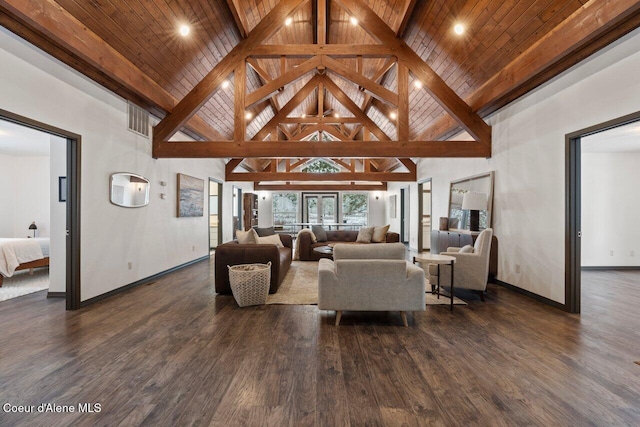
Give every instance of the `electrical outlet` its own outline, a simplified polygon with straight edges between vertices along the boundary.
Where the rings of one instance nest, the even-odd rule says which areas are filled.
[[[520,264],[516,264],[515,267],[515,272],[519,274],[521,271],[521,269]]]
[[[610,256],[614,256],[614,250],[610,250]]]
[[[131,270],[132,268],[132,262],[128,262],[128,269]]]

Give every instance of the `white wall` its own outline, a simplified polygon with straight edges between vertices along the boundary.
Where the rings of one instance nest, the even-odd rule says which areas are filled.
[[[51,223],[50,242],[50,266],[49,271],[50,281],[49,292],[66,292],[66,203],[59,201],[58,186],[58,177],[67,175],[66,165],[67,143],[66,139],[61,138],[54,136],[50,136],[50,185],[49,189],[50,195],[50,219]]]
[[[206,216],[195,218],[176,218],[176,199],[177,173],[184,173],[207,181],[208,177],[224,178],[224,162],[216,159],[151,159],[151,141],[126,130],[126,102],[122,99],[35,48],[0,27],[0,108],[82,135],[81,205],[81,298],[85,300],[208,254],[208,220]],[[151,182],[151,203],[147,207],[135,209],[117,207],[109,202],[108,185],[110,173],[123,171],[133,172],[147,177]],[[160,181],[167,181],[168,187],[160,187]],[[159,198],[161,192],[168,194],[165,200]],[[127,262],[132,262],[132,270],[127,269]]]
[[[640,193],[638,189],[640,182],[640,153],[582,153],[582,183],[581,254],[582,266],[640,266],[640,229],[637,224],[640,211]]]
[[[433,177],[433,218],[447,215],[448,185],[451,180],[495,169],[494,208],[493,225],[499,241],[499,254],[498,279],[564,304],[565,251],[565,135],[578,130],[640,110],[640,80],[637,75],[640,68],[640,30],[636,30],[613,45],[588,59],[527,96],[508,105],[488,119],[492,126],[493,146],[491,159],[424,159],[419,164],[419,179]],[[521,273],[515,273],[516,265],[521,267]]]
[[[391,224],[389,230],[401,234],[401,188],[409,188],[408,192],[406,193],[409,198],[409,246],[411,250],[417,251],[418,245],[419,219],[419,210],[418,187],[417,183],[401,182],[389,182],[387,191],[385,196],[386,200],[385,213],[385,223]],[[396,218],[391,218],[390,205],[389,200],[392,195],[396,195]]]
[[[37,226],[36,237],[49,237],[50,231],[49,211],[50,207],[49,196],[50,172],[49,157],[31,156],[16,156],[0,155],[0,195],[3,207],[0,209],[1,237],[8,237],[21,238],[33,236],[33,231],[27,228],[34,220]]]

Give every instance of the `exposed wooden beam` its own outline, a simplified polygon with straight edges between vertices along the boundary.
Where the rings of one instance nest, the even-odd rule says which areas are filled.
[[[409,116],[410,112],[409,107],[409,70],[403,61],[398,63],[397,83],[399,103],[396,120],[397,126],[397,138],[400,140],[409,140]]]
[[[195,114],[203,104],[207,102],[241,60],[243,61],[249,52],[280,29],[285,19],[304,3],[304,0],[281,0],[256,26],[247,37],[237,45],[178,103],[171,113],[164,118],[154,129],[154,150],[161,143],[169,139],[191,117]]]
[[[256,73],[260,79],[263,85],[270,82],[272,79],[268,73],[260,66],[255,58],[247,58],[246,62],[247,62]],[[279,112],[279,107],[278,102],[274,94],[269,99],[274,115]]]
[[[389,140],[389,137],[379,128],[377,124],[366,115],[362,111],[349,96],[345,93],[327,76],[322,76],[323,81],[326,89],[330,91],[335,98],[353,114],[356,118],[360,119],[362,124],[372,132],[380,140]]]
[[[417,172],[417,165],[409,158],[398,158],[398,159],[409,171],[410,172]]]
[[[317,31],[316,36],[316,44],[321,45],[326,45],[328,37],[327,26],[327,0],[316,0],[317,10],[317,18],[316,27]]]
[[[374,75],[371,80],[381,85],[383,78],[390,69],[397,63],[397,59],[395,57],[386,61],[383,65]],[[362,109],[366,114],[374,98],[370,94],[366,93]]]
[[[246,103],[245,107],[248,108],[266,99],[286,85],[294,82],[321,65],[321,61],[320,57],[314,57],[298,65],[300,66],[291,69],[280,76],[272,80],[246,97]]]
[[[233,172],[235,169],[244,160],[241,158],[232,158],[226,163],[225,168],[225,175]]]
[[[243,59],[240,64],[236,68],[234,74],[234,140],[246,140],[246,122],[244,104],[246,92],[246,65]]]
[[[298,92],[293,96],[289,102],[282,107],[278,114],[275,115],[252,139],[258,141],[263,139],[279,124],[280,120],[286,117],[305,99],[310,95],[313,90],[315,90],[320,80],[318,75],[316,75]]]
[[[29,2],[21,0],[0,0],[0,11],[5,8],[12,16],[0,12],[0,24],[6,27],[70,66],[101,84],[139,105],[146,107],[161,117],[172,110],[178,102],[172,95],[63,8],[52,0],[43,0],[36,2]],[[202,139],[227,139],[214,128],[198,116],[194,116],[186,124],[187,128]]]
[[[268,158],[276,157],[283,158],[295,158],[336,157],[340,158],[387,157],[397,158],[400,153],[404,156],[411,157],[490,157],[490,150],[486,145],[473,141],[380,141],[368,144],[364,144],[360,141],[326,142],[302,141],[253,141],[169,142],[161,145],[158,149],[156,154],[157,158],[208,158],[249,157]]]
[[[348,170],[353,172],[352,163],[353,162],[347,163],[340,159],[332,158],[331,160],[342,167]]]
[[[407,172],[396,173],[378,172],[364,171],[366,172],[346,172],[324,173],[298,172],[261,172],[231,173],[225,178],[229,181],[245,182],[282,181],[306,181],[310,182],[317,181],[370,181],[393,182],[410,182],[416,180],[416,174]]]
[[[640,27],[640,3],[632,0],[617,1],[607,0],[591,0],[585,4],[510,63],[464,100],[480,115],[487,116],[535,88],[636,28]],[[444,116],[419,135],[416,139],[446,139],[460,132],[460,125],[450,117]]]
[[[375,82],[365,77],[358,73],[353,71],[343,64],[328,56],[322,54],[321,59],[322,64],[330,70],[363,88],[369,93],[379,99],[380,101],[391,104],[392,106],[397,107],[399,102],[399,95],[387,89]]]
[[[296,184],[292,183],[282,184],[266,184],[254,183],[254,191],[280,191],[284,192],[293,191],[355,191],[387,191],[387,183],[373,184],[358,184],[354,183],[344,184]]]
[[[246,38],[248,33],[248,24],[246,20],[246,16],[243,12],[241,5],[239,4],[239,0],[226,0],[226,2],[234,19],[234,20],[242,38]]]
[[[295,162],[290,165],[290,170],[293,170],[303,165],[312,159],[306,158],[302,158],[304,159],[299,159],[299,160]]]
[[[396,33],[396,37],[403,38],[404,33],[411,17],[416,4],[418,0],[406,0],[406,7],[403,14],[403,18],[401,23]]]
[[[491,142],[491,128],[476,114],[472,112],[470,107],[419,57],[403,40],[399,39],[391,28],[372,10],[361,0],[335,0],[346,12],[358,19],[362,28],[384,45],[395,50],[399,60],[404,61],[407,66],[424,85],[423,87],[431,94],[446,111],[458,120],[465,129],[478,141]]]
[[[249,57],[278,59],[283,55],[289,57],[297,57],[302,58],[320,55],[326,55],[338,57],[353,57],[362,56],[365,58],[377,58],[394,56],[396,53],[394,49],[383,45],[374,44],[370,45],[332,44],[318,45],[320,44],[288,44],[284,45],[261,45],[253,47],[247,54]]]
[[[291,117],[283,118],[279,123],[290,123],[313,124],[330,124],[353,123],[360,123],[359,119],[352,117],[342,117],[326,116],[328,117],[320,116],[307,116],[305,117]]]
[[[313,134],[314,133],[319,132],[321,129],[320,125],[315,125],[313,126],[308,126],[301,130],[301,132],[297,133],[292,136],[291,140],[301,140]]]

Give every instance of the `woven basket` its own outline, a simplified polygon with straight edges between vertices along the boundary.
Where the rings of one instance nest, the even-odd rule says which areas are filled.
[[[271,262],[264,264],[245,264],[232,266],[228,266],[230,285],[234,298],[240,307],[265,304],[269,290],[271,273]]]

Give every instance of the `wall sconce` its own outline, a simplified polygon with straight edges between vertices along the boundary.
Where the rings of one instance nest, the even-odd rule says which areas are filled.
[[[35,239],[35,235],[36,233],[37,227],[35,223],[35,221],[33,221],[28,228],[29,230],[33,230],[33,236]]]

